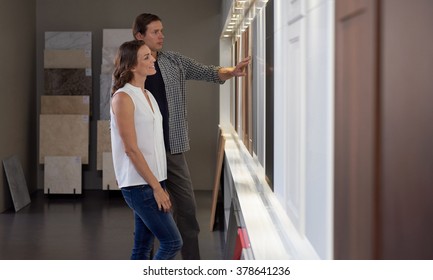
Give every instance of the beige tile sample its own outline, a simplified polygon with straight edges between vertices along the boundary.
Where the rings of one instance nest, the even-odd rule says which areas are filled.
[[[102,170],[103,166],[102,153],[105,152],[111,152],[111,144],[110,125],[110,121],[108,120],[98,120],[97,125],[97,170]]]
[[[103,152],[102,154],[102,158],[103,164],[102,162],[103,168],[102,167],[103,182],[102,189],[105,190],[120,190],[118,187],[115,175],[113,162],[112,153],[110,152]]]
[[[65,95],[57,96],[53,96],[41,95],[41,114],[70,114],[89,115],[90,109],[90,96],[63,96]]]
[[[48,156],[43,160],[45,161],[44,170],[44,193],[55,194],[82,194],[82,169],[81,158],[78,156]]]
[[[91,51],[87,50],[54,50],[44,49],[44,68],[49,69],[47,68],[53,69],[62,68],[60,69],[83,68],[91,68]]]
[[[45,156],[80,156],[82,164],[88,164],[89,136],[89,116],[85,115],[40,115],[40,121],[39,162],[43,165]]]

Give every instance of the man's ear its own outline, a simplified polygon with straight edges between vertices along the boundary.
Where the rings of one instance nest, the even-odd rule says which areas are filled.
[[[144,35],[139,32],[138,31],[135,35],[135,39],[137,40],[144,41]]]

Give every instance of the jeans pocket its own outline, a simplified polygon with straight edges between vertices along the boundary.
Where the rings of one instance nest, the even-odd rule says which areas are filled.
[[[149,186],[147,185],[140,189],[140,198],[139,196],[140,202],[142,202],[144,207],[152,208],[154,209],[158,209],[158,206],[154,196],[153,189]]]

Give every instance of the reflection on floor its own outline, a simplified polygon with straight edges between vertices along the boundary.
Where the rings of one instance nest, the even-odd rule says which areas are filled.
[[[0,259],[5,260],[121,260],[129,258],[132,244],[133,226],[133,220],[132,213],[125,203],[119,192],[97,191],[85,191],[83,195],[71,196],[64,196],[44,195],[42,190],[31,195],[31,204],[16,213],[12,209],[0,214]],[[197,209],[197,214],[201,227],[200,240],[201,259],[222,259],[223,255],[224,233],[218,228],[222,221],[217,220],[216,229],[212,232],[208,231],[212,197],[212,191],[196,191]]]

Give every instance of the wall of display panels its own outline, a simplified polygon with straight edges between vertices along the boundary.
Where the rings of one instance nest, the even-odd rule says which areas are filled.
[[[222,36],[231,38],[232,60],[236,62],[249,55],[253,57],[247,76],[232,82],[231,116],[226,118],[230,120],[239,142],[247,153],[241,157],[254,167],[251,176],[257,177],[256,184],[251,190],[263,198],[263,210],[273,217],[283,215],[289,220],[290,225],[278,229],[278,221],[276,230],[286,234],[281,235],[282,243],[292,256],[305,256],[329,259],[333,256],[332,224],[333,164],[333,51],[334,29],[333,24],[334,0],[302,0],[294,1],[272,0],[270,1],[232,1],[233,9],[227,20]],[[270,206],[268,202],[275,197],[279,205]],[[252,229],[245,225],[249,235],[259,234]],[[270,198],[267,199],[263,188],[271,189]],[[243,201],[239,194],[244,191],[239,189],[236,200]],[[236,193],[236,181],[232,190]],[[297,238],[308,242],[296,242]],[[241,212],[248,211],[246,206]],[[223,115],[228,110],[221,110]],[[256,204],[257,210],[262,205]]]

